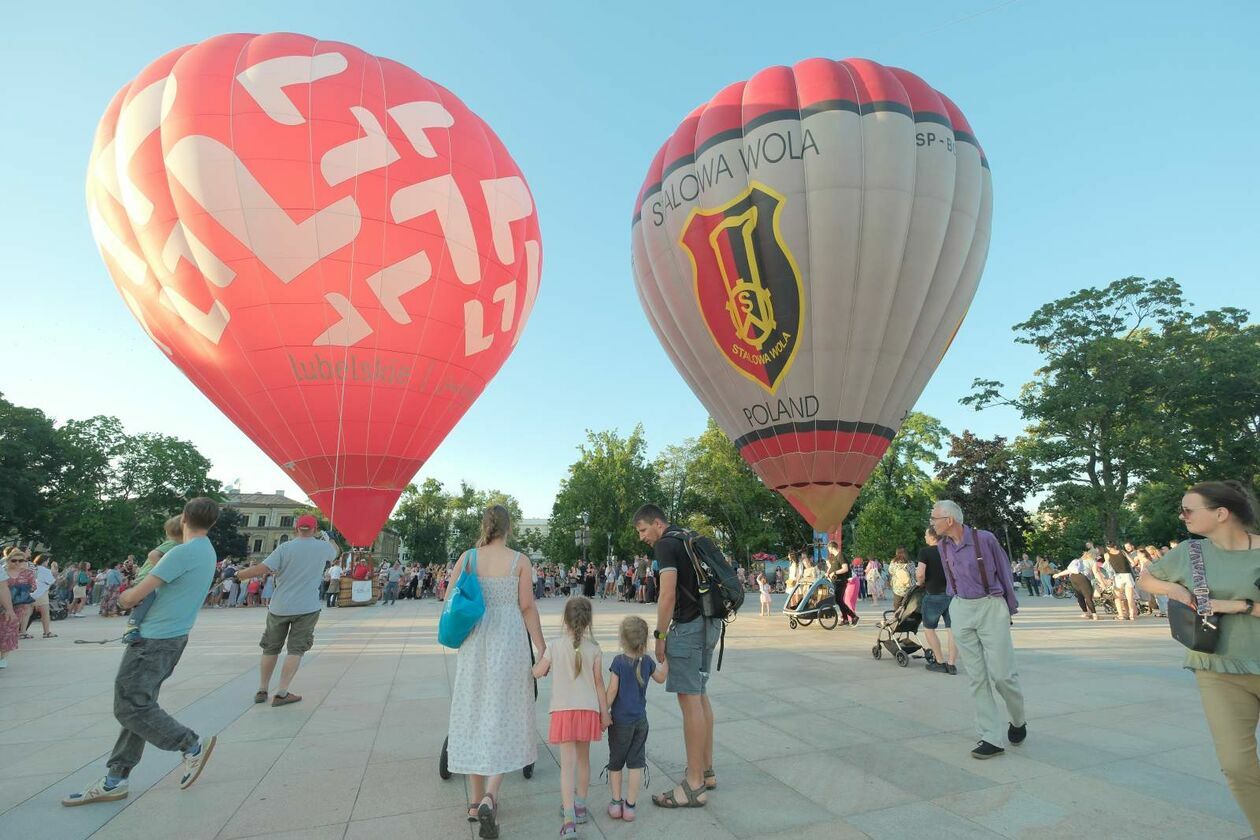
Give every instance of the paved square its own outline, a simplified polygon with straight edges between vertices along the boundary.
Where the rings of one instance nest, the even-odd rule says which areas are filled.
[[[592,781],[593,822],[581,828],[582,837],[817,838],[1241,838],[1251,836],[1218,771],[1194,684],[1162,620],[1086,623],[1071,602],[1025,598],[1014,636],[1031,725],[1028,742],[987,763],[971,759],[971,709],[966,677],[928,673],[918,659],[905,668],[871,657],[874,614],[868,606],[859,629],[788,628],[784,617],[757,618],[755,600],[728,632],[726,661],[710,683],[718,725],[715,763],[721,785],[704,810],[661,812],[644,799],[634,825],[611,821],[604,815],[606,788]],[[324,612],[315,644],[293,686],[304,701],[279,709],[253,703],[262,609],[203,610],[182,662],[163,690],[162,705],[203,735],[219,734],[219,745],[202,778],[186,792],[177,787],[178,755],[149,749],[133,774],[127,801],[66,809],[59,797],[101,776],[118,727],[111,714],[113,680],[122,646],[75,645],[72,639],[117,636],[122,624],[94,616],[56,623],[59,639],[25,641],[0,679],[0,838],[301,838],[305,840],[475,837],[460,808],[467,795],[463,778],[440,781],[436,767],[446,727],[455,656],[436,644],[437,602],[425,601]],[[542,838],[556,835],[559,774],[556,753],[545,745],[548,681],[542,680],[537,710],[541,755],[532,781],[515,774],[503,786],[503,837]],[[680,717],[674,699],[652,684],[649,693],[651,791],[663,789],[684,767]],[[636,610],[652,621],[647,607],[596,601],[596,634],[609,658],[620,618]],[[546,634],[558,628],[561,598],[541,604]],[[1152,721],[1165,733],[1158,742],[1139,733]],[[606,761],[606,745],[591,749],[594,768]]]

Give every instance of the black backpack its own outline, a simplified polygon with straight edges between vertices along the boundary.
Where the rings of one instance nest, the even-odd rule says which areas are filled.
[[[662,536],[680,540],[693,566],[698,586],[698,602],[703,618],[721,618],[723,623],[717,667],[720,671],[724,651],[724,640],[726,625],[734,619],[744,600],[745,592],[739,581],[737,573],[726,557],[710,539],[693,531],[675,528],[667,532]]]

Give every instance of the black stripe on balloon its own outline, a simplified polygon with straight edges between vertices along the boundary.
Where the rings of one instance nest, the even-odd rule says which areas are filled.
[[[777,491],[781,491],[785,489],[795,489],[813,486],[829,486],[852,487],[862,488],[861,483],[847,482],[812,481],[810,482],[799,482],[776,486],[770,489]]]
[[[737,449],[757,441],[786,434],[836,431],[841,432],[860,432],[884,438],[891,441],[897,432],[893,429],[875,424],[853,421],[831,420],[792,422],[779,424],[750,432],[733,441]]]

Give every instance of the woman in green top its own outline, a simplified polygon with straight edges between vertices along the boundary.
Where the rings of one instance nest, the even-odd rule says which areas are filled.
[[[1257,753],[1256,729],[1260,719],[1260,610],[1252,599],[1260,597],[1260,537],[1255,536],[1258,509],[1255,500],[1241,484],[1232,481],[1203,483],[1190,488],[1183,498],[1180,515],[1190,533],[1202,535],[1202,554],[1213,612],[1222,615],[1216,653],[1208,654],[1188,651],[1184,666],[1194,671],[1221,768],[1233,794],[1255,833],[1260,834],[1260,757]],[[1162,558],[1147,565],[1142,574],[1141,588],[1195,608],[1188,543],[1182,543]]]

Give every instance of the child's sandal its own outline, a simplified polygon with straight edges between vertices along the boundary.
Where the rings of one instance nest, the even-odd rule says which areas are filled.
[[[607,810],[608,815],[612,820],[621,819],[623,815],[623,801],[615,799],[610,801]]]
[[[622,820],[626,822],[632,822],[635,820],[636,812],[636,804],[632,804],[627,802],[622,805]]]

